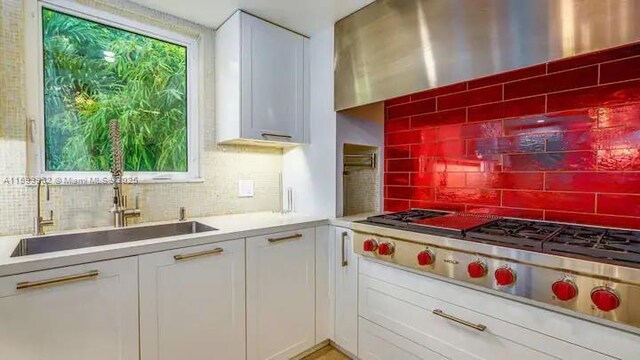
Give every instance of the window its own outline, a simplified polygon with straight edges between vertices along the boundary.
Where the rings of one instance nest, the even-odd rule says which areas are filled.
[[[41,51],[40,122],[42,132],[39,164],[41,174],[92,176],[101,173],[107,174],[112,165],[108,126],[112,119],[118,119],[122,134],[125,176],[138,176],[144,179],[181,179],[197,177],[197,128],[193,111],[196,107],[189,91],[194,88],[195,76],[191,76],[193,54],[196,50],[195,39],[190,39],[129,21],[83,8],[79,5],[68,6],[63,3],[39,2],[38,7]]]

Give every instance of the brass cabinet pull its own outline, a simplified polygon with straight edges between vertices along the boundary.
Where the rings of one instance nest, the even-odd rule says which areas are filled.
[[[279,242],[282,241],[296,239],[301,238],[304,236],[301,234],[295,234],[289,236],[278,238],[270,238],[267,240],[271,243]]]
[[[221,253],[224,251],[223,248],[213,248],[215,249],[198,252],[197,252],[181,255],[174,255],[174,260],[177,261],[187,260],[202,257]]]
[[[345,247],[346,239],[348,235],[348,232],[344,231],[346,232],[342,232],[341,237],[341,251],[342,263],[341,261],[342,267],[344,267],[348,266],[348,261],[346,260],[345,251]]]
[[[445,313],[442,310],[438,309],[434,309],[432,312],[433,314],[447,319],[466,326],[474,329],[480,331],[485,331],[487,327],[485,325],[479,324],[475,324],[467,321]]]
[[[59,285],[70,282],[85,280],[91,279],[96,277],[100,274],[98,270],[92,270],[85,273],[65,276],[49,279],[30,282],[21,282],[16,284],[16,289],[19,290],[34,288],[36,288],[53,285]]]
[[[265,137],[276,137],[290,139],[293,137],[290,135],[283,135],[271,133],[262,133],[262,136]]]

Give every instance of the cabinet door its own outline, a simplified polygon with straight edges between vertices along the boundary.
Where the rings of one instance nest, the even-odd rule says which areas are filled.
[[[358,321],[358,259],[356,255],[353,251],[353,231],[341,228],[335,228],[336,251],[335,254],[336,277],[335,304],[335,341],[340,347],[354,355],[357,355]]]
[[[249,360],[288,359],[314,346],[315,342],[315,229],[305,229],[299,231],[279,233],[247,239],[247,352]]]
[[[240,239],[213,244],[173,250],[140,256],[140,310],[141,360],[160,360],[183,359],[196,360],[215,359],[236,360],[245,359],[245,337],[244,240]]]
[[[305,98],[305,40],[302,36],[247,14],[242,13],[241,104],[241,129],[243,138],[283,141],[304,142]]]
[[[138,346],[138,314],[137,259],[134,257],[61,268],[0,278],[0,358],[4,360],[137,360],[139,355]]]

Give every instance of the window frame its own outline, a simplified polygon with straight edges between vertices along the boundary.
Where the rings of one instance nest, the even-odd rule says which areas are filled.
[[[120,16],[109,12],[66,0],[27,0],[26,7],[27,25],[25,31],[25,61],[27,90],[28,94],[37,94],[37,97],[27,96],[27,126],[31,147],[27,172],[48,179],[64,179],[58,184],[83,184],[90,180],[111,178],[110,171],[47,171],[46,166],[44,99],[44,74],[42,20],[42,8],[49,9],[73,16],[185,47],[187,54],[186,80],[187,135],[187,172],[145,172],[125,171],[123,177],[132,179],[136,182],[179,182],[200,181],[200,130],[198,98],[198,75],[200,67],[199,50],[199,39]]]

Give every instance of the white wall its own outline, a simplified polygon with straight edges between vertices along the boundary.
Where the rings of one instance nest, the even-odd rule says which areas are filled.
[[[380,173],[380,180],[383,175],[384,153],[383,149],[384,141],[384,125],[375,122],[363,120],[347,115],[341,113],[337,113],[336,132],[336,163],[337,169],[341,169],[336,174],[335,182],[336,186],[336,212],[337,216],[343,216],[343,182],[341,170],[343,167],[343,148],[345,143],[372,146],[378,147],[377,169]],[[379,197],[380,201],[383,199],[382,192],[383,187],[381,185]],[[381,203],[378,208],[382,208]]]
[[[311,214],[319,216],[334,217],[336,208],[336,116],[333,99],[334,89],[333,59],[334,47],[334,38],[333,26],[312,35],[309,42],[310,74],[310,144],[283,151],[283,186],[286,200],[286,187],[293,187],[295,211],[299,213]]]

